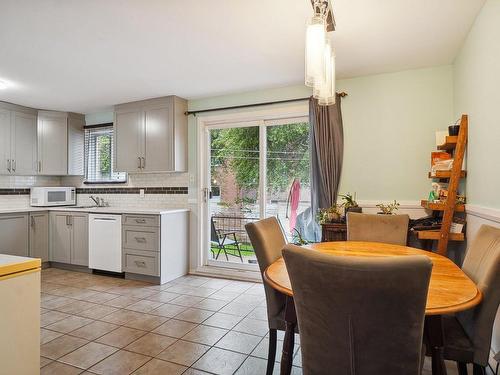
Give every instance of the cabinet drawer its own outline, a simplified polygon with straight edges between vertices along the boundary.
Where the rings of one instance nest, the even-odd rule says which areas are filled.
[[[135,251],[125,250],[123,257],[123,271],[138,274],[154,276],[159,276],[159,253],[142,251]]]
[[[159,232],[158,228],[154,228],[129,226],[123,226],[122,237],[122,247],[130,249],[142,250],[159,252]]]
[[[159,216],[157,215],[124,215],[123,218],[123,225],[146,226],[159,226]]]

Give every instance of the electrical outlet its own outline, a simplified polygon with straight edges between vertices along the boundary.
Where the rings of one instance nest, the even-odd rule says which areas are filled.
[[[143,198],[145,197],[145,191],[144,189],[140,189],[139,194],[140,197]]]

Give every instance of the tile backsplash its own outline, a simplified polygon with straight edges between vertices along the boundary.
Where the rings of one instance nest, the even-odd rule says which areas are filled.
[[[188,191],[189,177],[188,173],[155,173],[153,174],[129,174],[127,182],[123,184],[95,185],[83,183],[83,178],[76,176],[57,177],[35,176],[0,176],[0,208],[15,208],[29,206],[29,196],[24,189],[34,186],[75,186],[77,190],[77,205],[93,205],[90,195],[98,196],[114,207],[134,207],[159,208],[188,208]],[[144,189],[144,194],[140,194],[140,189]]]

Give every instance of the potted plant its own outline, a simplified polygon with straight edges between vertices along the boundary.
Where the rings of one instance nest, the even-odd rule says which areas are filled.
[[[299,246],[307,245],[309,242],[303,238],[301,233],[298,229],[294,228],[292,232],[292,237],[293,235],[292,242],[293,244]]]
[[[380,210],[381,211],[377,213],[379,214],[391,215],[395,214],[394,211],[398,210],[398,208],[400,205],[395,199],[392,203],[386,204],[381,203],[376,205]]]
[[[320,209],[318,215],[318,222],[321,224],[331,223],[335,222],[339,222],[341,221],[342,211],[343,205],[335,204],[330,207],[325,209]]]
[[[345,211],[345,215],[349,212],[356,212],[360,213],[362,212],[362,208],[360,207],[356,201],[356,193],[354,193],[354,198],[352,194],[348,193],[347,194],[339,195],[341,197]]]

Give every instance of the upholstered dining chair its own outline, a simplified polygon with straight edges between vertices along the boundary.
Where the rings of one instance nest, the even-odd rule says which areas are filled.
[[[358,241],[381,242],[405,246],[407,242],[407,236],[409,220],[409,215],[388,215],[366,214],[350,212],[347,215],[347,240],[352,241]]]
[[[255,222],[246,224],[245,227],[255,252],[262,277],[266,268],[282,256],[281,252],[286,243],[286,239],[280,224],[276,217],[271,217]],[[268,285],[264,279],[263,280],[266,298],[269,329],[269,344],[267,368],[266,374],[269,375],[273,373],[275,359],[276,355],[277,337],[277,330],[285,331],[284,312],[286,299],[284,295],[280,293]]]
[[[425,256],[409,256],[374,258],[352,257],[338,257],[304,249],[289,244],[282,250],[294,295],[294,300],[298,322],[302,355],[302,369],[304,375],[342,374],[349,375],[359,374],[368,375],[416,375],[420,373],[424,357],[422,343],[426,301],[432,266],[430,259]]]
[[[485,374],[491,346],[491,341],[494,321],[500,302],[500,228],[482,225],[467,252],[462,267],[463,271],[475,282],[483,297],[482,302],[473,309],[450,316],[443,317],[444,339],[445,337],[444,358],[457,362],[460,375],[467,375],[466,363],[473,363],[474,375]]]

